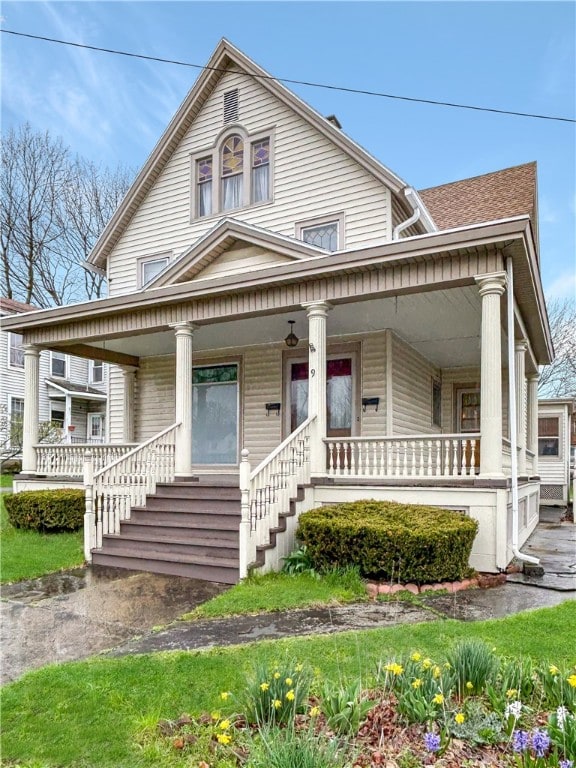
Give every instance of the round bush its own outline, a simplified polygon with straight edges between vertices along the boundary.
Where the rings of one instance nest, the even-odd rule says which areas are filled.
[[[72,531],[82,528],[85,509],[85,495],[83,490],[73,489],[57,489],[59,490],[25,491],[8,496],[4,499],[9,521],[16,528],[27,529],[45,532]]]
[[[459,580],[470,573],[469,558],[478,526],[477,522],[461,513],[429,506],[364,500],[316,508],[300,515],[297,537],[307,547],[314,567],[319,570],[357,566],[363,577],[394,582],[419,584]]]

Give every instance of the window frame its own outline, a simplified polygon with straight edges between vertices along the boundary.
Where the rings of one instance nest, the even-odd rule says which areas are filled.
[[[557,461],[562,460],[562,442],[561,437],[562,433],[561,418],[560,414],[546,414],[538,417],[538,459]],[[556,421],[557,430],[555,435],[547,435],[541,436],[540,431],[540,422],[543,420],[552,420]],[[544,447],[542,444],[545,441],[555,441],[556,445],[556,449],[555,452],[551,452],[543,453]]]
[[[23,339],[23,335],[15,332],[8,332],[8,369],[15,370],[24,371],[24,358]],[[12,362],[12,351],[21,351],[22,365],[17,365]],[[14,345],[13,340],[19,338],[21,343]]]
[[[172,252],[162,252],[154,255],[141,257],[137,259],[137,284],[139,289],[143,289],[151,282],[167,267],[171,260]],[[161,269],[145,282],[144,281],[144,268],[147,264],[163,261],[165,262]]]
[[[89,362],[89,380],[91,384],[104,384],[104,361],[91,359]],[[101,378],[97,381],[94,376],[94,371],[97,367],[101,373]]]
[[[65,403],[60,401],[50,400],[49,405],[49,413],[50,417],[49,422],[53,425],[58,429],[63,430],[66,422],[66,408]],[[55,419],[52,415],[56,412],[62,414],[62,418]]]
[[[248,133],[239,123],[230,123],[220,132],[212,146],[190,153],[190,223],[209,220],[216,217],[228,216],[240,210],[273,204],[274,200],[274,173],[275,131],[274,127],[252,133]],[[223,206],[222,181],[222,150],[225,142],[233,135],[239,135],[243,142],[242,197],[240,206],[224,210]],[[252,151],[253,145],[267,139],[269,143],[268,181],[268,199],[252,203]],[[198,162],[212,158],[212,170],[211,213],[202,215],[198,214],[199,200],[197,174]]]
[[[438,427],[441,431],[442,427],[442,380],[438,377],[432,377],[431,382],[431,421],[432,425]]]
[[[53,378],[59,378],[57,379],[67,380],[69,376],[69,357],[66,353],[50,350],[50,376]],[[64,364],[64,374],[62,375],[54,373],[53,367],[53,363],[54,359],[60,360],[60,358],[54,358],[55,355],[62,355]]]
[[[296,222],[295,227],[295,237],[300,241],[305,242],[303,235],[305,230],[328,225],[332,223],[336,223],[337,246],[334,251],[326,251],[329,253],[334,253],[342,250],[345,246],[345,215],[342,210],[341,212],[319,216],[312,218]]]
[[[23,440],[24,409],[25,407],[25,398],[23,397],[13,395],[9,395],[8,399],[9,415],[9,427],[8,434],[9,444],[11,448],[17,447],[21,447]],[[21,436],[20,446],[15,445],[13,441],[14,436],[13,429],[13,405],[14,401],[21,402],[22,406],[21,433],[20,438]]]

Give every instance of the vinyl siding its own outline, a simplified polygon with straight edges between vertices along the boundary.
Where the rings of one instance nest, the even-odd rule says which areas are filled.
[[[552,417],[557,417],[559,420],[559,457],[543,456],[538,455],[538,471],[543,485],[563,485],[568,483],[569,469],[569,429],[567,408],[559,409],[545,408],[539,407],[539,418]]]
[[[365,337],[362,342],[362,354],[361,380],[359,384],[361,393],[360,402],[362,397],[380,397],[378,412],[373,408],[368,409],[364,413],[360,407],[361,435],[367,437],[378,437],[386,435],[386,333],[377,333]]]
[[[439,374],[435,367],[396,335],[392,333],[393,395],[393,422],[394,434],[404,435],[413,434],[434,434],[438,432],[438,428],[432,424],[432,379]]]
[[[313,217],[345,212],[345,246],[350,247],[387,240],[391,235],[391,194],[385,187],[304,120],[266,91],[258,82],[239,74],[228,72],[221,79],[126,229],[109,258],[110,296],[136,289],[136,259],[161,252],[172,252],[175,259],[215,224],[223,213],[190,222],[191,155],[211,148],[223,127],[222,108],[224,90],[239,88],[240,122],[248,134],[274,133],[273,168],[273,202],[228,212],[231,216],[285,235],[295,236],[295,223]]]
[[[194,279],[201,279],[218,276],[219,277],[240,272],[247,272],[254,268],[257,268],[268,265],[293,261],[287,257],[280,256],[267,251],[263,248],[252,246],[235,246],[223,253],[213,262],[200,271]]]
[[[457,430],[457,410],[456,393],[459,388],[480,388],[480,368],[454,368],[452,369],[442,369],[441,373],[442,387],[442,432],[451,433]],[[502,375],[502,437],[508,437],[508,381],[507,370],[503,370]]]

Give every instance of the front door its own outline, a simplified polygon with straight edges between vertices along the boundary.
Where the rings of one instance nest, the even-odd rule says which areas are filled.
[[[103,414],[93,413],[88,415],[88,428],[87,430],[89,443],[102,443],[104,438],[104,419]]]
[[[236,465],[238,461],[238,364],[233,364],[194,367],[193,372],[192,452],[192,460],[194,465]]]
[[[327,437],[350,437],[352,433],[354,404],[353,393],[353,358],[349,356],[330,356],[327,361],[327,393]],[[308,361],[290,361],[289,370],[290,433],[294,431],[308,416]]]

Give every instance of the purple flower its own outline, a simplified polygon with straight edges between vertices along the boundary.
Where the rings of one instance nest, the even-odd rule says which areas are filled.
[[[559,764],[559,768],[573,768],[573,761],[571,760],[561,760]]]
[[[432,733],[426,733],[424,736],[424,740],[426,749],[432,752],[437,752],[440,748],[440,744],[441,740],[439,735]]]
[[[536,757],[543,757],[545,753],[550,745],[550,738],[546,732],[539,730],[535,730],[532,734],[532,746],[536,753]]]
[[[524,752],[528,747],[529,739],[529,735],[526,731],[516,730],[513,733],[513,748],[514,752]]]

